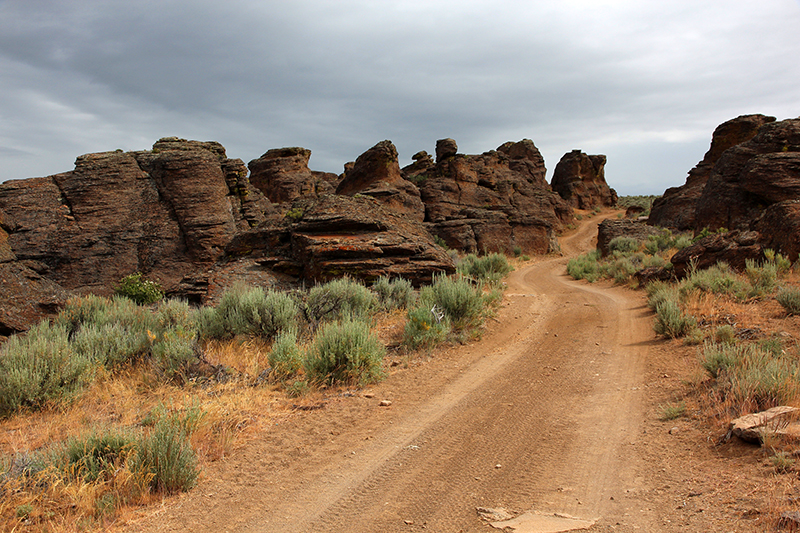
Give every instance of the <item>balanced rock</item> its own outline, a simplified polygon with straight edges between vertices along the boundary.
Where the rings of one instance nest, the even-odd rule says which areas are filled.
[[[553,189],[569,204],[575,209],[592,209],[596,207],[614,207],[617,202],[617,193],[605,182],[604,169],[606,161],[606,155],[588,155],[578,150],[573,150],[562,157],[555,169],[551,185]]]
[[[436,162],[438,163],[455,156],[458,149],[456,141],[450,138],[441,139],[436,142]]]
[[[648,223],[652,225],[671,228],[683,231],[696,229],[695,218],[696,206],[715,164],[726,150],[749,140],[755,136],[762,125],[776,121],[775,117],[755,114],[741,116],[725,122],[718,126],[713,133],[710,147],[703,159],[689,172],[686,182],[683,186],[670,188],[659,198],[654,201],[649,217]]]

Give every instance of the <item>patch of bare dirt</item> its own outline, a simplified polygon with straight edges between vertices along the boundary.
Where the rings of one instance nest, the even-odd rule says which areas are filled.
[[[476,509],[502,509],[512,516],[539,515],[569,517],[597,532],[670,531],[766,531],[779,494],[792,490],[785,477],[776,476],[759,449],[733,440],[719,446],[720,429],[698,412],[699,398],[687,382],[699,379],[695,348],[656,339],[643,293],[609,285],[577,282],[565,276],[567,258],[592,248],[599,216],[562,238],[563,257],[546,257],[525,263],[510,276],[504,303],[496,319],[489,322],[481,340],[414,359],[396,359],[386,380],[365,390],[332,390],[304,401],[306,407],[273,419],[269,427],[229,457],[208,467],[198,488],[147,511],[124,528],[128,532],[337,532],[474,532],[497,531]],[[660,421],[661,405],[686,401],[689,416],[671,421]],[[517,531],[548,531],[535,526]],[[386,336],[396,335],[388,322]]]

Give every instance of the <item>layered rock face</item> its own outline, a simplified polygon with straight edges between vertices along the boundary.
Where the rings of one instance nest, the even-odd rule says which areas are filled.
[[[422,224],[403,214],[384,207],[378,199],[362,196],[327,195],[295,202],[282,220],[240,235],[229,245],[228,253],[233,256],[245,254],[257,258],[260,263],[274,270],[311,281],[323,282],[347,275],[369,282],[381,276],[404,277],[416,285],[429,282],[435,273],[452,273],[455,269],[452,261],[445,251],[434,244],[433,239]]]
[[[123,276],[139,271],[158,279],[167,287],[204,265],[211,265],[222,256],[224,248],[236,233],[264,221],[272,206],[247,180],[246,169],[241,161],[227,159],[222,145],[169,138],[156,142],[151,152],[109,152],[85,155],[78,158],[73,171],[48,177],[8,182],[0,185],[0,207],[11,222],[8,241],[17,258],[35,265],[36,271],[67,289],[105,293]]]
[[[713,133],[711,144],[702,161],[689,171],[686,183],[682,186],[667,189],[661,198],[654,202],[647,222],[652,225],[667,227],[683,231],[696,229],[695,212],[699,200],[715,165],[725,151],[735,146],[750,140],[757,134],[761,126],[776,121],[775,117],[756,114],[740,116],[725,122],[717,127]]]
[[[300,147],[290,147],[269,150],[259,158],[252,161],[248,164],[251,173],[250,182],[266,196],[274,204],[289,203],[301,198],[313,197],[334,192],[340,178],[335,174],[313,171],[308,168],[311,151]]]
[[[430,231],[442,239],[449,247],[467,252],[511,252],[515,246],[532,253],[547,253],[558,249],[555,232],[572,219],[572,210],[546,183],[544,160],[532,141],[509,142],[502,145],[496,150],[477,155],[458,155],[454,140],[446,139],[437,143],[437,159],[435,163],[423,155],[413,164],[403,169],[405,178],[417,184],[425,207],[425,221]]]
[[[605,182],[604,168],[606,161],[606,155],[588,155],[578,150],[573,150],[562,157],[555,169],[551,185],[554,191],[558,193],[568,204],[577,209],[592,209],[596,207],[612,207],[617,205],[617,193]]]

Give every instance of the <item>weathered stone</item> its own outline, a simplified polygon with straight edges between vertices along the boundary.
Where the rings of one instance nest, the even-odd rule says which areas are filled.
[[[621,237],[629,237],[634,238],[640,241],[646,241],[650,235],[656,235],[661,231],[642,222],[626,219],[606,219],[601,222],[598,227],[598,236],[597,249],[603,257],[610,253],[609,244],[614,238]]]
[[[717,127],[713,133],[710,147],[703,159],[689,172],[686,182],[683,186],[667,189],[663,195],[653,203],[648,224],[682,230],[696,229],[695,218],[696,206],[715,164],[726,150],[751,139],[755,136],[762,125],[775,121],[775,117],[757,114],[755,115],[744,115],[725,122]]]
[[[746,415],[731,421],[729,429],[732,435],[748,442],[759,443],[763,442],[765,436],[787,434],[798,435],[798,428],[797,419],[800,409],[787,406],[779,406],[760,412]]]
[[[353,166],[344,173],[343,177],[336,190],[336,194],[345,195],[359,194],[374,197],[386,207],[420,222],[424,221],[425,211],[418,188],[412,183],[403,178],[399,165],[397,150],[390,140],[380,142],[357,158]]]
[[[551,185],[553,189],[569,204],[574,208],[581,209],[592,209],[596,207],[614,207],[617,202],[617,194],[605,181],[604,170],[606,155],[588,155],[578,150],[573,150],[562,157],[555,169]]]
[[[372,282],[381,276],[404,277],[416,285],[429,282],[435,273],[450,273],[454,271],[452,260],[442,249],[434,244],[430,235],[420,223],[384,207],[375,198],[327,195],[318,198],[296,201],[283,219],[240,235],[229,246],[228,251],[231,256],[247,254],[274,270],[296,276],[308,282],[326,281],[346,275]]]
[[[744,270],[747,260],[757,260],[763,258],[763,247],[759,243],[760,235],[753,231],[735,231],[727,233],[720,233],[707,236],[674,254],[670,261],[672,263],[675,275],[680,278],[687,275],[692,265],[699,269],[705,269],[715,265],[719,262],[723,262],[736,270]]]
[[[0,280],[2,287],[0,294],[0,336],[5,336],[28,330],[31,325],[56,312],[62,307],[69,295],[61,286],[43,277],[19,261],[0,262]]]
[[[458,148],[455,140],[449,138],[441,139],[436,142],[436,162],[439,163],[450,157],[454,157],[457,153]]]
[[[431,232],[441,238],[449,247],[467,252],[511,252],[517,246],[530,253],[546,253],[555,250],[555,232],[572,219],[572,210],[546,183],[544,161],[534,144],[529,139],[516,143],[506,143],[496,150],[479,155],[453,155],[438,161],[436,165],[412,176],[420,190],[426,211],[426,222]]]
[[[800,200],[787,200],[770,205],[752,225],[752,228],[760,234],[759,241],[763,247],[779,251],[795,263],[800,257]]]
[[[277,204],[290,203],[298,199],[332,193],[336,187],[334,182],[338,179],[333,175],[312,171],[308,167],[311,151],[300,147],[290,147],[269,150],[259,158],[250,162],[248,166],[251,172],[250,182],[266,196],[270,201]]]

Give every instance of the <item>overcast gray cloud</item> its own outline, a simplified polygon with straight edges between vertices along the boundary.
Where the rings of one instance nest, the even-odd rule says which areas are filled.
[[[608,155],[607,181],[622,194],[653,194],[684,182],[687,171],[703,156],[716,125],[741,114],[763,113],[785,118],[800,116],[800,36],[799,0],[671,0],[393,0],[192,1],[184,0],[0,0],[0,180],[46,175],[71,169],[77,154],[116,149],[145,149],[163,135],[222,142],[230,156],[250,161],[270,148],[299,145],[311,149],[313,169],[340,172],[344,164],[384,138],[396,142],[403,164],[418,150],[433,151],[436,139],[452,136],[464,153],[481,153],[512,139],[533,138],[551,171],[564,153],[575,148]]]

